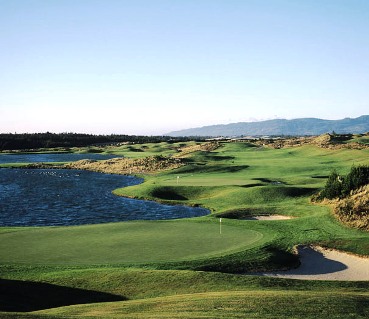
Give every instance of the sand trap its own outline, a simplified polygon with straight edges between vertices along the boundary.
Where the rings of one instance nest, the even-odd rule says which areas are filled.
[[[259,216],[252,216],[244,218],[242,219],[247,220],[265,220],[269,221],[278,220],[287,220],[292,218],[294,218],[290,216],[278,215],[261,215]]]
[[[283,278],[301,279],[310,280],[331,280],[354,281],[369,281],[369,258],[365,257],[361,257],[342,252],[335,250],[326,249],[319,247],[303,246],[298,249],[301,265],[296,269],[285,271],[281,271],[270,273],[259,273],[259,275]]]

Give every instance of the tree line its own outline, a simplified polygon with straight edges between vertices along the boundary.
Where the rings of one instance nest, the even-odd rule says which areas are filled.
[[[120,135],[98,135],[74,133],[53,133],[47,132],[45,133],[28,133],[18,134],[6,133],[0,134],[0,150],[21,150],[45,148],[51,148],[62,147],[66,148],[73,147],[82,147],[98,145],[103,145],[123,143],[144,143],[167,142],[181,142],[193,140],[201,141],[205,138],[183,137],[157,136]]]

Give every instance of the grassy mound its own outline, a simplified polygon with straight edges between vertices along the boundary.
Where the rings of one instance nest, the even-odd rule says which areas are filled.
[[[91,315],[106,318],[126,318],[132,316],[143,318],[153,316],[159,319],[166,316],[173,317],[186,318],[188,312],[197,311],[197,316],[202,317],[207,314],[217,318],[221,315],[228,318],[241,318],[246,313],[252,314],[257,309],[263,309],[259,315],[267,317],[277,308],[278,318],[284,315],[288,318],[298,318],[297,313],[308,307],[311,317],[328,305],[329,299],[339,295],[342,306],[336,309],[337,314],[347,315],[343,305],[349,305],[350,312],[357,314],[366,311],[369,283],[363,282],[348,283],[332,282],[313,282],[229,274],[191,271],[177,271],[169,270],[165,271],[138,269],[102,268],[96,269],[52,270],[41,267],[37,269],[23,266],[16,268],[2,269],[3,275],[12,278],[19,278],[26,277],[34,280],[25,284],[19,280],[8,280],[14,284],[42,286],[44,290],[43,301],[44,305],[52,304],[56,292],[65,289],[62,285],[73,288],[80,287],[75,291],[90,292],[89,302],[96,296],[111,296],[127,300],[126,302],[104,303],[54,309],[30,314],[28,318],[34,315],[40,316],[45,315],[67,318]],[[3,300],[8,300],[7,306],[20,309],[27,292]],[[40,301],[39,295],[28,299],[28,305],[36,309]],[[59,305],[67,304],[69,298],[67,294],[60,294]],[[211,309],[211,305],[217,303],[227,307],[217,307],[217,315]],[[295,310],[283,314],[283,307],[288,308],[293,303]],[[178,312],[174,313],[168,308],[162,306],[171,303]],[[203,308],[198,308],[197,298],[203,296]],[[351,304],[353,300],[358,303],[355,310]],[[186,311],[178,302],[180,301],[186,305]],[[236,297],[242,295],[245,302]],[[140,314],[136,309],[133,304],[140,308]],[[267,303],[263,303],[263,298],[269,299]],[[38,284],[34,281],[43,281],[44,284]],[[219,295],[223,295],[225,299],[219,299]],[[314,305],[309,305],[311,300],[314,300]],[[96,302],[105,300],[96,298]],[[14,314],[11,318],[19,318]],[[277,296],[287,296],[281,299]],[[92,308],[96,315],[91,313]],[[232,300],[236,305],[232,306]],[[176,302],[175,296],[179,297]],[[5,317],[0,313],[1,318]]]
[[[324,293],[296,291],[237,291],[227,292],[222,291],[210,293],[200,293],[188,295],[174,295],[169,297],[123,302],[107,303],[91,305],[74,306],[37,312],[40,314],[53,315],[66,317],[71,316],[94,318],[189,318],[245,318],[245,314],[249,318],[303,318],[315,318],[325,316],[329,318],[366,318],[369,312],[369,298],[368,294],[363,295],[352,293],[341,294],[337,293]],[[351,316],[358,313],[359,315]]]

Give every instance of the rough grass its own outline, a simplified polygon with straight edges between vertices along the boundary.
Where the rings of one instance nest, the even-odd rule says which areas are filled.
[[[190,142],[186,142],[170,143],[166,142],[156,143],[150,143],[130,145],[123,145],[118,147],[114,146],[106,148],[106,153],[133,158],[143,158],[143,157],[159,155],[168,156],[176,154],[179,154],[178,149],[186,147],[196,146],[198,143],[192,141]]]

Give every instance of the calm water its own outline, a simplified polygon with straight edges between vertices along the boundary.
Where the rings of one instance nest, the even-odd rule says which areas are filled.
[[[120,157],[115,155],[107,155],[92,153],[81,154],[69,153],[48,153],[46,154],[0,154],[0,164],[7,163],[19,163],[26,162],[24,163],[43,162],[64,162],[75,161],[83,159],[90,159],[97,160],[110,159],[116,157]]]
[[[112,190],[121,187],[138,184],[141,180],[132,176],[111,175],[85,171],[72,170],[34,169],[0,169],[0,226],[40,226],[63,225],[75,225],[101,223],[134,220],[146,220],[169,219],[202,216],[208,214],[207,210],[200,208],[162,205],[156,202],[130,199],[113,195]]]

